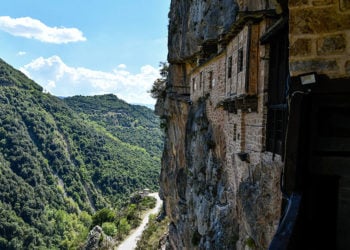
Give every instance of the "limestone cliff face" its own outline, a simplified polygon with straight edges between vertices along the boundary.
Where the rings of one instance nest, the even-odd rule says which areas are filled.
[[[249,166],[239,166],[239,162],[230,166],[225,162],[226,152],[225,135],[222,128],[211,124],[206,113],[206,101],[190,105],[185,102],[168,98],[165,104],[168,116],[165,120],[166,137],[161,176],[161,189],[165,204],[166,212],[171,221],[169,229],[169,241],[170,249],[266,249],[274,233],[279,215],[280,197],[279,185],[280,171],[280,164],[277,162],[273,164],[267,160],[255,165],[248,171]],[[242,168],[248,170],[242,172]]]
[[[282,162],[278,159],[273,161],[271,154],[262,150],[258,150],[248,142],[244,149],[250,151],[250,159],[245,161],[239,158],[233,144],[237,137],[232,115],[222,108],[214,92],[195,100],[190,92],[189,86],[192,81],[191,73],[198,65],[193,66],[195,56],[203,43],[217,41],[220,35],[226,33],[235,21],[240,5],[249,10],[249,4],[244,5],[245,1],[238,3],[233,0],[215,0],[199,1],[172,0],[171,4],[168,45],[169,49],[170,74],[166,98],[157,101],[156,111],[161,117],[165,135],[165,142],[160,180],[161,195],[164,200],[165,211],[170,220],[168,249],[266,249],[275,231],[280,213],[281,198],[279,184]],[[237,114],[251,123],[264,120],[264,101],[262,97],[259,101],[259,112],[247,115]],[[213,92],[220,90],[219,82],[225,79],[225,62],[211,69],[211,77],[217,71],[223,74],[217,78],[216,86],[211,88]],[[257,134],[253,125],[238,132],[238,138]],[[259,126],[260,136],[262,132]]]
[[[182,61],[198,52],[198,47],[202,45],[204,41],[217,40],[219,35],[227,31],[235,20],[237,12],[238,6],[235,0],[209,0],[205,1],[199,0],[194,0],[190,1],[186,0],[171,1],[171,6],[169,16],[169,31],[168,50],[169,48],[168,61],[171,62]]]

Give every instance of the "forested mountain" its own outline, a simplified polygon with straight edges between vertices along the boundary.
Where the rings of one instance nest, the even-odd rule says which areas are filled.
[[[144,188],[157,189],[160,164],[161,135],[158,129],[158,120],[153,114],[152,110],[139,106],[133,106],[119,100],[113,95],[68,98],[63,100],[42,92],[42,88],[23,74],[0,59],[0,249],[63,249],[74,248],[86,235],[91,226],[91,215],[97,210],[107,207],[116,208],[135,191]]]
[[[159,157],[161,154],[163,141],[160,129],[159,128],[159,120],[150,109],[143,106],[135,105],[131,105],[117,98],[115,95],[109,94],[110,95],[90,96],[76,96],[63,99],[69,106],[83,117],[97,123],[124,142],[141,147],[146,149],[149,154]]]

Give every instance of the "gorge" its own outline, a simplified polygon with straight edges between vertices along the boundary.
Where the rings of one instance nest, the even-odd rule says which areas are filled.
[[[272,250],[293,249],[350,249],[350,171],[350,0],[171,0],[168,31],[168,63],[163,63],[164,71],[153,96],[158,97],[154,112],[146,107],[128,104],[113,94],[59,98],[44,91],[42,87],[2,60],[0,66],[0,249],[113,249],[139,222],[140,209],[148,209],[155,202],[137,192],[146,188],[158,193],[163,202],[162,212],[158,218],[154,218],[140,246],[170,250],[185,249]],[[138,83],[131,84],[136,89]]]
[[[43,92],[43,88],[0,59],[0,249],[77,249],[83,245],[91,228],[97,224],[103,227],[104,222],[113,229],[110,218],[94,221],[95,217],[103,211],[112,213],[113,223],[116,216],[113,211],[118,209],[119,221],[123,219],[126,229],[130,226],[121,211],[128,203],[132,194],[145,188],[157,191],[162,140],[158,119],[149,108],[128,104],[113,95],[88,96],[90,97],[78,96],[62,99]]]

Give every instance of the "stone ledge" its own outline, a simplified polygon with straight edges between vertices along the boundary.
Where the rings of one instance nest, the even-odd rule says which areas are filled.
[[[217,106],[222,106],[224,110],[226,110],[231,113],[237,114],[237,111],[240,110],[245,113],[256,112],[258,111],[258,99],[256,95],[244,95],[240,96],[236,96],[227,98],[223,101],[219,102]]]

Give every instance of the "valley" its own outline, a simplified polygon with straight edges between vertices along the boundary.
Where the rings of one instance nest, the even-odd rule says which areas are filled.
[[[117,210],[128,206],[130,195],[145,188],[157,191],[160,166],[160,154],[162,147],[162,136],[157,118],[149,108],[128,104],[113,95],[106,95],[86,97],[80,96],[61,99],[43,92],[41,87],[5,62],[0,59],[0,212],[0,249],[33,249],[37,248],[62,249],[76,248],[83,245],[89,231],[93,227],[92,220],[94,213],[103,209]]]

